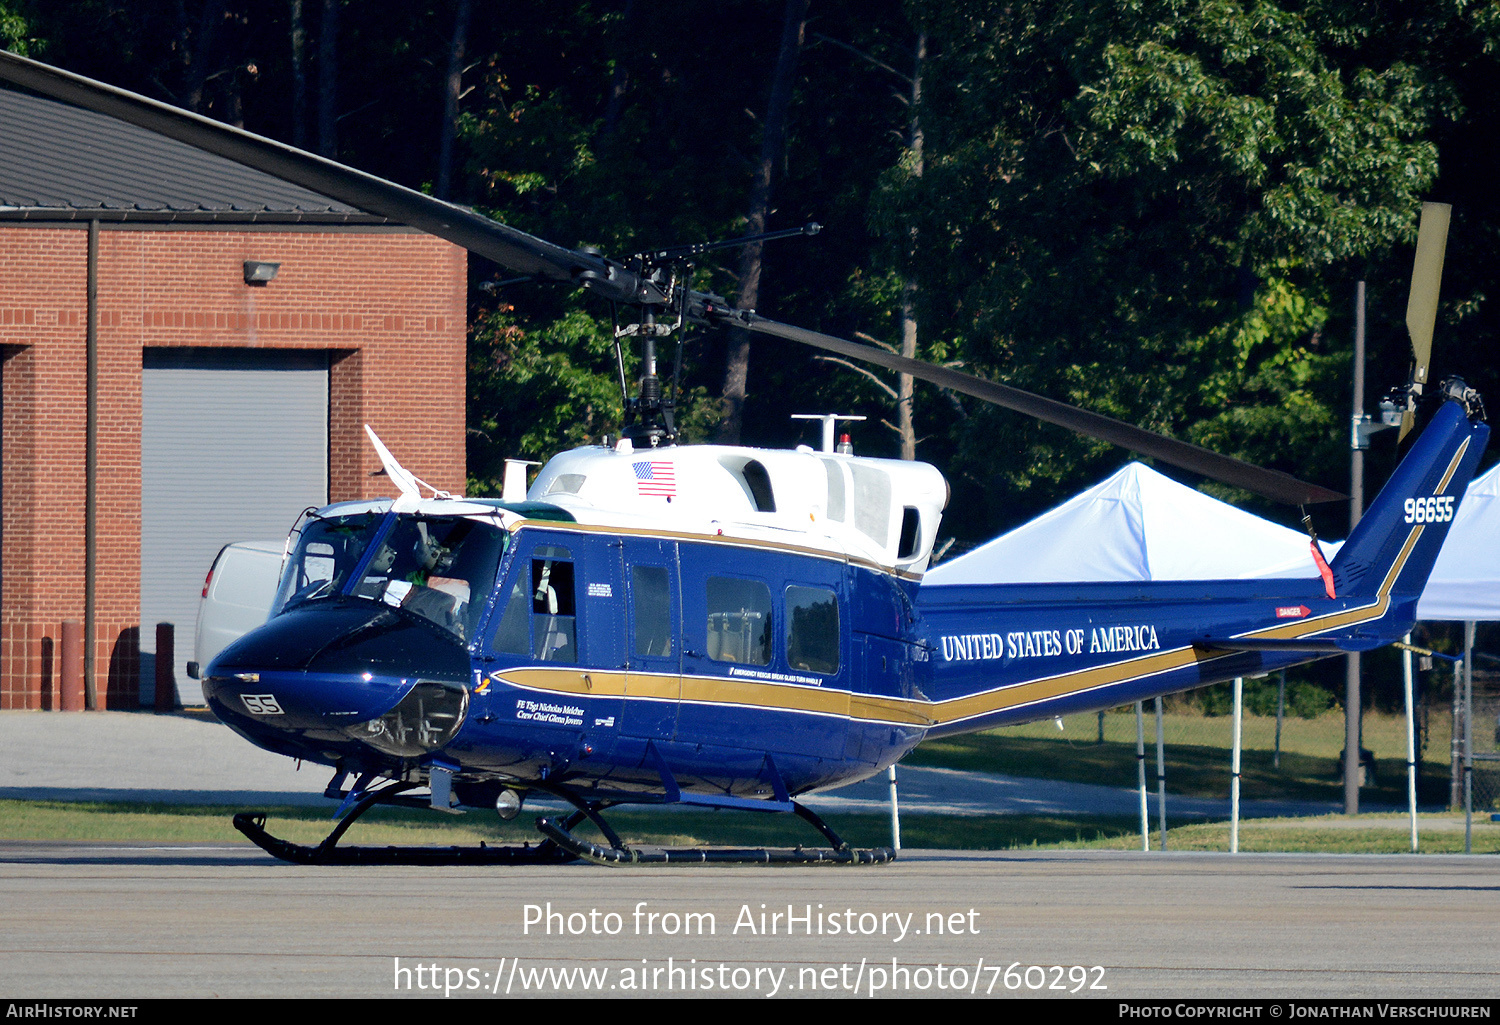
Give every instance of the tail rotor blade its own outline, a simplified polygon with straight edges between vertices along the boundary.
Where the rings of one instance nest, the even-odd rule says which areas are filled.
[[[1451,206],[1437,203],[1423,203],[1418,240],[1414,262],[1406,321],[1412,344],[1414,361],[1410,385],[1416,395],[1420,395],[1428,377],[1435,320],[1439,297]],[[1409,408],[1403,415],[1399,436],[1404,439],[1415,420]]]

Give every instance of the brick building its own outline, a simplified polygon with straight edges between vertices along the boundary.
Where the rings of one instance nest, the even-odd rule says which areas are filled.
[[[0,520],[0,708],[58,708],[62,621],[86,622],[90,368],[94,368],[93,679],[97,707],[133,707],[152,694],[156,622],[174,622],[179,695],[196,704],[196,687],[182,672],[191,652],[197,591],[216,550],[229,541],[283,536],[300,509],[332,501],[392,494],[361,429],[368,422],[404,464],[437,487],[461,493],[465,482],[464,442],[466,253],[453,245],[122,122],[17,91],[0,89]],[[256,264],[279,264],[270,281],[251,283]]]

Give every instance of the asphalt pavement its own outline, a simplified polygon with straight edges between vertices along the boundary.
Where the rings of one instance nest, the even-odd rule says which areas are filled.
[[[278,861],[247,843],[0,841],[0,880],[6,929],[0,939],[0,990],[16,998],[298,997],[745,996],[959,996],[1082,998],[1260,998],[1292,1018],[1308,998],[1468,998],[1471,1014],[1487,1010],[1500,978],[1493,900],[1499,890],[1493,856],[1207,854],[1184,852],[904,851],[895,863],[867,869],[682,865],[609,870],[592,866],[301,866]],[[231,804],[320,803],[327,771],[257,750],[205,715],[0,712],[0,798],[49,798]],[[1136,813],[1139,796],[1125,789],[931,769],[901,768],[902,809],[908,814]],[[886,780],[881,778],[809,799],[825,810],[885,811]],[[1169,798],[1169,818],[1226,813],[1225,803]],[[1287,809],[1256,802],[1246,815]]]
[[[904,852],[895,863],[873,867],[668,866],[610,869],[593,866],[300,866],[277,861],[247,844],[0,842],[4,932],[0,937],[0,990],[17,1005],[40,998],[400,997],[443,1001],[442,1015],[466,1015],[447,1000],[559,996],[922,997],[1085,999],[1260,999],[1270,1007],[1189,1006],[1175,1017],[1229,1014],[1273,1018],[1436,1015],[1488,1017],[1500,986],[1500,935],[1493,926],[1497,881],[1493,856],[1299,855],[1116,851]],[[1323,1007],[1308,1000],[1468,1000],[1458,1007]],[[1007,1016],[1049,1014],[1038,1005],[1010,1004]],[[1120,1018],[1113,1004],[1095,1013]]]

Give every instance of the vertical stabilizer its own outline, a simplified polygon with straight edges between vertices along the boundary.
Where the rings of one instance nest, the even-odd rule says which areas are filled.
[[[1364,515],[1331,564],[1338,596],[1367,596],[1413,598],[1420,596],[1488,439],[1489,428],[1481,422],[1477,399],[1472,404],[1456,399],[1444,403]]]

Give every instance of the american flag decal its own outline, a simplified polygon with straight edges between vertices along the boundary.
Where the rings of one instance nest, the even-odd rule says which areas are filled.
[[[637,461],[632,464],[637,481],[638,494],[642,495],[671,497],[675,496],[675,472],[672,463],[667,461]]]

